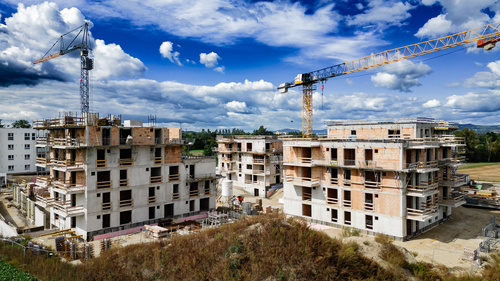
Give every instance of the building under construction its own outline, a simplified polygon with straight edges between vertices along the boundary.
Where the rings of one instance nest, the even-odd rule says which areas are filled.
[[[466,183],[466,176],[457,174],[457,167],[461,164],[463,159],[460,155],[465,145],[464,139],[456,137],[450,133],[458,128],[458,123],[437,122],[429,118],[418,118],[414,119],[384,120],[327,121],[328,133],[326,138],[283,139],[284,185],[284,210],[286,214],[304,218],[312,222],[338,227],[354,227],[366,233],[383,233],[400,240],[409,239],[435,226],[450,217],[453,208],[466,203],[463,196],[455,190]]]
[[[101,118],[91,112],[86,119],[65,114],[53,119],[36,120],[32,123],[34,128],[49,131],[46,136],[38,138],[36,146],[48,148],[48,153],[37,158],[37,166],[43,167],[50,171],[47,176],[38,177],[32,194],[39,214],[50,218],[50,228],[71,229],[88,240],[97,235],[113,231],[132,228],[154,223],[165,217],[173,218],[189,216],[215,209],[216,188],[215,177],[215,157],[181,157],[182,136],[180,128],[157,128],[153,126],[144,127],[141,121],[125,121],[123,125],[120,119],[113,116]]]
[[[255,196],[263,197],[267,197],[267,192],[275,185],[280,185],[283,179],[282,174],[282,141],[275,136],[251,136],[247,135],[235,136],[222,136],[217,136],[218,149],[218,162],[217,173],[228,180],[232,181],[234,185],[242,188],[249,193]]]

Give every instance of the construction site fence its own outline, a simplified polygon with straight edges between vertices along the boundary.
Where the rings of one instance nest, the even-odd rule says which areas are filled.
[[[39,253],[37,254],[43,253],[45,254],[47,258],[52,256],[58,253],[71,253],[69,252],[62,252],[52,251],[40,248],[41,247],[34,247],[39,245],[30,246],[28,245],[24,245],[11,239],[1,238],[0,237],[0,241],[4,243],[5,244],[11,244],[11,247],[14,247],[14,245],[18,246],[18,247],[23,249],[24,253],[23,256],[26,257],[26,251],[28,250],[34,253]],[[84,252],[78,251],[76,252],[80,253]]]
[[[99,230],[87,233],[87,241],[92,241],[94,238],[96,236],[109,233],[115,233],[116,235],[111,237],[121,236],[119,234],[124,232],[122,231],[134,228],[141,227],[145,225],[150,225],[159,223],[163,218],[156,219],[148,220],[145,221],[134,223],[113,227],[104,228]],[[201,214],[207,211],[194,211],[196,212],[191,212],[183,214],[172,216],[168,218],[176,219],[190,217]],[[215,211],[215,209],[210,209],[209,212]]]

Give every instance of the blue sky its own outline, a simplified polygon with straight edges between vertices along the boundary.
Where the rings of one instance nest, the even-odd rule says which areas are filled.
[[[192,130],[226,128],[239,128],[249,131],[263,125],[272,130],[287,128],[301,129],[301,89],[297,86],[284,95],[275,90],[280,83],[292,81],[296,75],[355,59],[374,53],[459,32],[499,21],[500,2],[489,0],[465,1],[458,0],[386,1],[378,0],[356,1],[245,1],[241,0],[99,1],[56,1],[52,2],[3,0],[0,7],[0,118],[4,124],[19,119],[30,120],[53,117],[64,111],[79,112],[79,60],[77,54],[64,56],[33,66],[33,61],[42,57],[59,36],[87,21],[91,22],[92,45],[95,68],[91,75],[91,111],[104,115],[121,114],[124,119],[147,119],[147,114],[156,114],[159,125]],[[497,49],[487,52],[471,44],[369,70],[330,79],[325,83],[322,96],[320,85],[314,95],[314,129],[323,129],[325,120],[336,119],[431,117],[441,120],[479,124],[500,124],[500,57]]]

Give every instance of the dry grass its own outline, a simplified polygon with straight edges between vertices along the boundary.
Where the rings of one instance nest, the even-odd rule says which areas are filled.
[[[470,168],[465,168],[458,170],[462,174],[468,174],[470,175],[470,179],[475,180],[485,181],[496,182],[500,182],[500,164],[493,164],[495,165],[477,166]]]
[[[29,254],[24,259],[22,250],[0,244],[0,259],[21,269],[42,280],[211,280],[404,280],[399,270],[387,270],[381,267],[374,261],[363,257],[358,251],[359,245],[353,242],[343,243],[320,232],[310,229],[307,225],[294,220],[287,220],[281,215],[274,214],[265,216],[251,217],[244,220],[192,235],[180,236],[160,242],[130,245],[122,248],[113,248],[87,263],[73,266],[55,257],[47,259],[43,257]],[[404,260],[404,256],[388,237],[378,235],[376,240],[384,246],[379,255],[396,269],[404,268],[411,274],[422,280],[479,280],[478,276],[454,276],[447,273],[447,269],[434,269],[428,264],[421,263],[409,264]],[[485,269],[485,280],[498,280],[500,259],[491,259],[491,266]]]

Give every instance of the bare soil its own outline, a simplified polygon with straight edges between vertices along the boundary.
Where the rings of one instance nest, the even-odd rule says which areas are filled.
[[[500,182],[500,163],[499,165],[495,165],[478,167],[473,168],[461,169],[459,171],[460,174],[469,174],[471,180],[487,181],[496,182]]]

